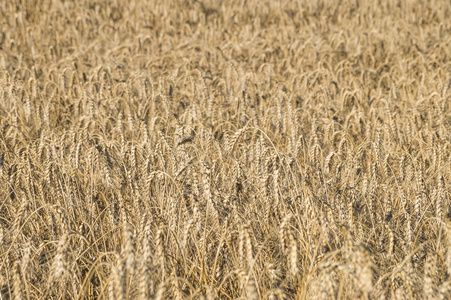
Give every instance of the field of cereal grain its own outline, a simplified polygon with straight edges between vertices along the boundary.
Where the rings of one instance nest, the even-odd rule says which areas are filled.
[[[451,17],[451,2],[443,0],[370,1],[206,0],[14,0],[0,1],[0,299],[425,299],[449,299],[451,295]]]

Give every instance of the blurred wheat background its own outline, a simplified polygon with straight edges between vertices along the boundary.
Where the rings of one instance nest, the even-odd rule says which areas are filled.
[[[187,0],[121,1],[16,0],[0,2],[0,278],[0,299],[414,299],[449,299],[451,295],[451,218],[450,212],[451,140],[451,3],[447,1],[389,1]]]

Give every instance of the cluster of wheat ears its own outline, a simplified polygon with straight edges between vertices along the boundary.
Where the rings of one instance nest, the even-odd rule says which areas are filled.
[[[115,0],[17,0],[0,2],[0,209],[0,299],[404,299],[449,299],[451,295],[451,218],[450,210],[451,142],[451,5],[449,1],[408,1],[174,0]]]

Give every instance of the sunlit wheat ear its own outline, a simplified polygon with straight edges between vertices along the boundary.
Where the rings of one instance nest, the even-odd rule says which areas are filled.
[[[366,299],[370,296],[370,293],[373,289],[373,272],[372,270],[373,266],[370,255],[368,251],[364,246],[360,245],[357,251],[353,254],[355,255],[356,267],[357,274],[359,274],[358,281],[359,286],[362,290]]]
[[[288,264],[289,266],[290,275],[294,278],[298,275],[299,271],[298,262],[298,253],[297,242],[293,234],[289,228],[288,230],[288,234],[290,245]]]
[[[195,223],[195,218],[193,217],[189,219],[185,226],[184,232],[183,236],[182,247],[184,250],[186,249],[188,245],[188,241],[191,231],[194,221]]]
[[[21,264],[21,270],[23,274],[24,278],[27,278],[27,272],[29,267],[32,267],[30,266],[32,251],[32,245],[31,241],[27,241],[23,246],[23,254]],[[0,244],[1,242],[1,237],[0,239]]]
[[[347,206],[348,213],[347,217],[348,223],[348,225],[351,232],[355,232],[356,229],[355,225],[354,210],[354,203],[351,201],[350,200]]]
[[[58,243],[54,260],[52,266],[51,270],[51,274],[49,278],[49,283],[53,283],[63,277],[68,271],[68,267],[69,237],[67,233],[61,237]]]
[[[438,180],[438,186],[435,195],[436,213],[437,223],[440,225],[443,219],[443,205],[445,201],[444,179],[443,175],[442,174]]]
[[[141,273],[139,279],[139,299],[148,299],[154,292],[154,279],[152,275],[152,271],[153,258],[151,244],[150,240],[151,232],[151,228],[150,223],[146,225],[142,242],[143,246],[143,255],[141,263]]]
[[[446,256],[445,265],[447,270],[447,274],[450,275],[451,273],[451,211],[445,215],[444,220],[444,230],[445,238],[446,252]]]
[[[434,299],[434,294],[435,296],[434,289],[434,282],[436,278],[436,273],[437,271],[436,266],[435,255],[431,253],[428,253],[424,267],[424,283],[423,292],[426,299]]]
[[[126,299],[127,289],[125,264],[124,260],[121,259],[119,255],[118,254],[116,258],[117,260],[117,265],[113,267],[112,272],[113,287],[114,295],[115,299],[124,300]]]
[[[206,288],[206,300],[212,300],[217,299],[217,294],[210,285],[207,285]]]
[[[245,249],[245,242],[244,231],[242,230],[241,229],[239,233],[238,250],[238,256],[240,267],[241,269],[245,269],[245,253],[244,255]]]
[[[422,199],[422,195],[420,191],[417,191],[415,195],[414,210],[415,216],[418,221],[421,216],[422,204],[423,200]]]
[[[12,269],[13,277],[13,282],[12,286],[13,290],[13,298],[19,300],[20,300],[24,299],[23,294],[23,288],[20,269],[20,264],[17,260],[14,264],[13,271]]]
[[[346,161],[347,157],[347,144],[348,144],[346,135],[344,134],[342,137],[338,146],[337,153],[340,157],[342,161]]]
[[[257,292],[255,280],[252,278],[250,279],[249,279],[246,285],[246,293],[247,299],[258,299],[258,294]]]
[[[285,216],[280,225],[279,236],[281,250],[285,252],[288,246],[287,247],[287,243],[288,245],[286,237],[287,233],[286,234],[288,226],[289,228],[289,223],[293,215],[289,214],[286,216]]]
[[[413,297],[416,287],[414,283],[413,277],[414,275],[414,269],[413,265],[412,260],[411,258],[408,258],[406,263],[405,266],[405,271],[401,273],[404,275],[403,278],[405,288],[406,292],[409,297]]]
[[[384,158],[383,163],[384,178],[388,178],[390,174],[390,164],[389,162],[390,158],[390,154],[386,154]]]
[[[26,216],[26,212],[29,204],[27,198],[23,197],[20,203],[19,209],[18,209],[16,213],[16,217],[13,224],[13,227],[16,234],[19,234],[19,230],[20,230]]]
[[[165,299],[166,287],[166,283],[163,281],[159,284],[156,295],[155,296],[155,300],[161,300]]]
[[[176,269],[175,268],[172,270],[171,277],[171,289],[174,299],[179,300],[183,299],[183,296],[180,290],[179,281],[176,273]]]
[[[230,154],[233,152],[240,137],[243,135],[247,128],[247,126],[244,127],[240,129],[236,132],[233,135],[227,142],[227,153]]]
[[[163,234],[164,234],[163,229],[164,231],[163,225],[160,225],[156,233],[155,240],[156,246],[156,255],[160,269],[161,267],[162,277],[160,278],[165,278],[166,276],[166,263],[165,258]]]
[[[275,162],[278,160],[274,159],[274,171],[273,175],[274,193],[274,197],[275,203],[274,203],[276,207],[279,205],[280,199],[280,195],[279,176],[279,172],[278,163]]]
[[[334,179],[334,184],[337,186],[341,184],[342,175],[343,165],[340,161],[340,163],[336,165],[335,170]]]
[[[250,235],[250,227],[249,225],[245,225],[242,230],[245,242],[246,256],[247,268],[250,269],[251,269],[254,263],[253,250],[252,241]]]
[[[394,234],[389,225],[387,224],[385,224],[385,228],[387,233],[388,239],[387,250],[387,254],[389,258],[392,257],[394,249]]]
[[[208,165],[207,163],[202,163],[203,168],[203,172],[202,181],[204,185],[204,196],[206,200],[207,204],[207,214],[212,216],[213,220],[217,221],[219,216],[214,204],[213,199],[212,185],[211,176],[211,169]]]
[[[131,225],[127,223],[124,227],[124,238],[125,246],[123,250],[123,254],[126,259],[126,263],[125,267],[127,272],[129,276],[131,276],[135,274],[135,248],[133,242],[133,229]]]
[[[334,156],[337,155],[335,152],[332,152],[328,154],[324,162],[325,170],[326,173],[330,173],[333,168],[334,160]]]
[[[414,236],[413,235],[412,225],[411,214],[407,212],[405,214],[405,220],[404,225],[406,226],[405,233],[405,238],[406,246],[407,246],[406,250],[410,251],[411,247],[412,249],[413,240]]]

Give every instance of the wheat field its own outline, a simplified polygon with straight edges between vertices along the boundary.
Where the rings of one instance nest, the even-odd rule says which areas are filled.
[[[0,218],[0,299],[435,299],[451,298],[451,109],[451,5],[450,1],[272,0],[110,0],[13,0],[0,2]]]

